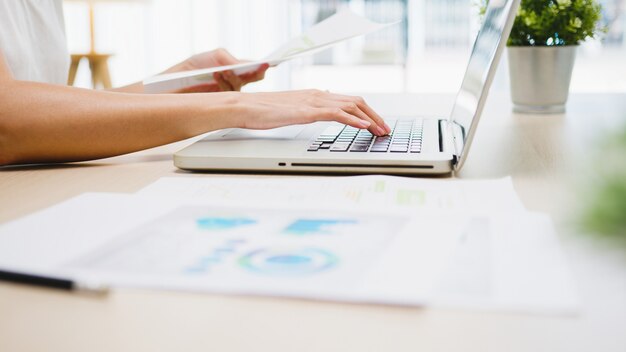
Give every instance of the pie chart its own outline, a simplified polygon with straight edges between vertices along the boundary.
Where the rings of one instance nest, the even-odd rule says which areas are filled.
[[[302,248],[298,249],[284,248],[276,249],[261,249],[250,252],[239,259],[239,263],[241,267],[251,272],[268,275],[289,276],[300,276],[309,275],[325,271],[335,267],[338,263],[338,257],[328,251],[316,248]]]

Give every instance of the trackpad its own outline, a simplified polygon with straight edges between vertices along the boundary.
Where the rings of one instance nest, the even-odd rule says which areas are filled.
[[[307,127],[303,125],[295,125],[266,130],[234,129],[222,136],[223,139],[261,139],[284,140],[294,139]]]

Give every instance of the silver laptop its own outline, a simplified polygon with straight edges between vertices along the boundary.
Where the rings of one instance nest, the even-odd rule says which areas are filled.
[[[361,130],[334,122],[320,122],[303,126],[292,126],[266,131],[232,129],[215,132],[175,154],[174,162],[177,167],[185,170],[206,171],[250,172],[360,173],[413,174],[444,174],[459,170],[467,156],[502,51],[511,30],[520,0],[490,0],[482,26],[476,39],[463,81],[450,116],[446,118],[411,118],[385,119],[393,131],[389,136],[378,137],[365,130]]]

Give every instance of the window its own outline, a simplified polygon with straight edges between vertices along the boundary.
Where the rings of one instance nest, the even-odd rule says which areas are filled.
[[[347,7],[373,20],[382,22],[401,21],[399,25],[363,38],[357,38],[315,56],[283,64],[269,74],[267,80],[248,88],[252,90],[278,90],[313,87],[335,91],[364,92],[455,92],[460,84],[471,45],[479,25],[476,7],[473,0],[158,0],[145,2],[119,2],[96,4],[96,39],[98,51],[115,54],[110,63],[114,83],[119,86],[159,72],[194,53],[223,46],[239,57],[259,59],[303,29],[327,17],[340,8]],[[601,0],[604,8],[603,20],[609,31],[601,40],[589,41],[580,47],[572,82],[572,92],[616,91],[626,92],[626,43],[624,38],[626,29],[625,0]],[[87,51],[89,41],[87,7],[79,3],[66,3],[65,8],[69,47],[72,52]],[[506,58],[501,64],[494,86],[498,90],[509,89]],[[84,66],[78,77],[80,85],[88,86],[88,75]]]

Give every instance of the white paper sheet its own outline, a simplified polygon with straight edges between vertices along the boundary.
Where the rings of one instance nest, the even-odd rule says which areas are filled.
[[[231,202],[227,198],[206,200],[161,196],[158,202],[153,195],[86,194],[0,227],[0,268],[75,278],[79,281],[106,283],[116,287],[136,287],[222,293],[298,297],[313,299],[405,305],[425,305],[545,313],[573,313],[580,305],[548,217],[522,211],[493,211],[484,214],[454,210],[419,212],[399,212],[384,206],[376,210],[356,204],[343,210],[314,203],[305,205],[287,202],[280,206],[250,202]]]
[[[485,212],[519,210],[524,209],[515,191],[510,178],[491,180],[446,180],[419,179],[388,176],[324,177],[285,177],[277,178],[223,177],[203,175],[198,177],[179,177],[161,178],[137,193],[146,196],[184,198],[213,201],[237,201],[252,204],[263,204],[275,202],[296,205],[300,204],[317,205],[323,208],[336,207],[342,208],[353,207],[377,209],[447,211]]]
[[[226,293],[298,297],[320,300],[331,300],[409,305],[422,305],[428,300],[438,274],[454,246],[455,234],[459,232],[459,225],[452,224],[438,225],[433,218],[414,218],[381,212],[328,211],[290,206],[280,208],[170,201],[157,204],[152,198],[101,194],[86,194],[41,212],[0,227],[0,264],[2,268],[46,274],[108,284],[114,287],[138,287]],[[394,252],[411,248],[410,255],[401,262],[385,259],[398,257]]]
[[[523,312],[550,312],[562,314],[571,314],[579,312],[580,302],[568,266],[562,253],[550,218],[544,214],[534,213],[501,213],[484,216],[476,216],[472,218],[458,239],[455,251],[439,279],[432,305],[439,306],[485,310],[501,310]]]
[[[144,91],[148,93],[158,93],[177,90],[195,86],[213,83],[213,73],[232,70],[237,76],[256,71],[263,63],[272,66],[276,66],[285,61],[306,55],[310,55],[314,53],[325,49],[335,44],[348,39],[374,32],[397,23],[383,24],[372,22],[346,9],[341,11],[310,28],[302,34],[286,43],[263,59],[240,64],[174,73],[158,75],[144,80]]]

